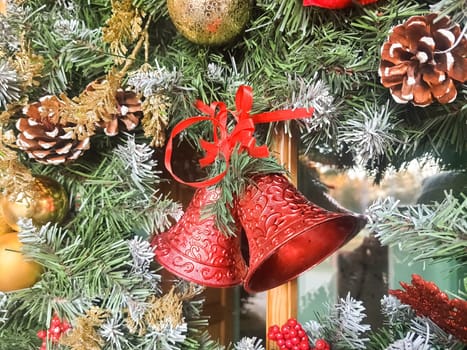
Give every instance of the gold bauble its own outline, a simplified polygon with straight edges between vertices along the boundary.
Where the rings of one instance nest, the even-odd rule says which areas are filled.
[[[42,267],[34,261],[26,260],[25,256],[20,252],[22,244],[19,240],[17,232],[5,233],[7,234],[0,235],[0,292],[6,292],[31,287],[39,278],[42,272]]]
[[[0,235],[13,231],[12,227],[7,223],[3,215],[3,213],[0,205]]]
[[[13,201],[8,197],[2,197],[0,204],[5,220],[14,230],[19,231],[17,221],[21,218],[31,218],[34,225],[42,225],[48,222],[60,222],[66,215],[68,211],[68,197],[63,187],[57,181],[45,176],[36,176],[34,181],[33,188],[27,191],[18,193]]]
[[[251,0],[167,0],[168,11],[171,19],[175,26],[181,34],[189,40],[197,44],[206,45],[220,45],[228,43],[242,32],[250,17],[251,5]]]

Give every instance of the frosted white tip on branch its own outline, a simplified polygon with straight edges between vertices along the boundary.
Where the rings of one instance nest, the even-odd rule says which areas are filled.
[[[19,79],[15,70],[5,61],[0,62],[0,107],[5,108],[8,104],[18,100],[20,97]]]
[[[263,350],[265,349],[263,345],[262,344],[262,340],[255,337],[244,337],[234,345],[234,349],[237,350]]]
[[[331,341],[341,345],[344,347],[356,349],[365,349],[369,338],[363,337],[363,334],[367,332],[371,329],[370,325],[361,323],[366,316],[365,311],[362,301],[356,300],[348,293],[345,299],[341,298],[339,302],[332,308],[330,308],[329,319],[331,325],[334,325],[333,333]]]
[[[6,305],[8,300],[7,299],[7,294],[0,292],[0,325],[6,323],[8,320],[7,316],[7,312]]]
[[[121,350],[124,348],[128,348],[128,341],[125,337],[123,330],[123,325],[119,319],[112,317],[107,320],[100,328],[100,333],[105,340],[110,343],[113,349],[117,350]]]
[[[127,134],[126,133],[127,139],[124,145],[119,145],[113,152],[120,158],[126,169],[130,169],[130,176],[137,187],[145,193],[143,183],[157,179],[159,179],[158,174],[161,172],[155,170],[157,163],[156,161],[152,159],[154,150],[147,144],[137,144],[133,135]]]
[[[399,206],[397,201],[391,197],[376,201],[368,208],[367,213],[370,219],[368,230],[376,232],[376,236],[384,245],[397,246],[402,250],[409,252],[413,261],[426,260],[457,260],[461,262],[467,260],[467,240],[465,239],[467,230],[467,196],[463,195],[458,199],[450,193],[446,193],[443,202],[430,205],[421,204],[408,206]]]
[[[389,106],[389,101],[385,105],[371,104],[366,104],[363,110],[355,110],[355,117],[347,119],[339,134],[340,141],[344,142],[348,145],[355,155],[358,163],[365,165],[369,162],[373,165],[381,156],[391,157],[396,151],[405,141],[405,136],[395,134],[399,120],[395,121],[396,117],[393,111]]]
[[[134,91],[141,94],[145,97],[148,97],[156,93],[163,92],[170,92],[175,89],[184,89],[181,85],[182,75],[175,67],[170,72],[166,67],[162,66],[156,61],[156,68],[148,65],[144,65],[139,69],[128,74],[129,78],[127,84]]]

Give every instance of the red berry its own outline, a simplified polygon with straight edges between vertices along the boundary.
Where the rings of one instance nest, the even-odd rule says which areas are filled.
[[[282,333],[288,333],[290,331],[290,327],[286,325],[283,325],[281,328]]]
[[[52,328],[53,327],[60,326],[61,322],[60,318],[57,316],[53,316],[53,317],[50,324]]]
[[[280,333],[276,333],[275,335],[275,339],[277,340],[285,338],[284,337],[284,335],[283,334],[279,332]]]
[[[292,347],[292,350],[300,350],[299,346],[295,345]]]
[[[308,341],[301,341],[299,345],[300,350],[310,350],[310,347]]]
[[[71,326],[68,322],[64,321],[64,323],[63,321],[60,327],[62,331],[63,332],[64,332],[68,331],[71,327]]]
[[[289,333],[283,333],[283,338],[285,339],[289,339],[291,337]]]
[[[294,327],[298,323],[296,319],[295,318],[291,318],[287,321],[287,325],[291,326],[289,327]]]
[[[38,338],[42,339],[46,339],[47,335],[47,334],[46,330],[41,330],[37,332],[37,334]]]
[[[291,348],[293,345],[291,340],[289,339],[288,338],[285,342],[285,345],[289,348]]]
[[[285,340],[283,339],[277,339],[276,341],[278,346],[286,345],[285,344]]]
[[[61,335],[61,333],[62,331],[60,326],[56,326],[50,329],[50,333],[53,335],[59,335],[57,336]]]
[[[51,335],[51,338],[52,342],[57,343],[59,340],[60,336],[58,335]]]
[[[288,349],[286,345],[285,344],[281,346],[280,349],[281,350],[287,350]]]
[[[280,329],[278,325],[272,325],[274,326],[270,326],[268,330],[268,332],[276,333],[281,331],[280,330]]]
[[[294,328],[296,331],[301,330],[303,330],[302,326],[300,324],[296,324],[294,327]]]
[[[301,338],[302,337],[306,335],[305,331],[303,330],[298,330],[297,332],[297,336]]]
[[[296,337],[297,335],[297,334],[296,330],[292,329],[289,331],[289,335],[292,337]]]
[[[328,343],[323,339],[319,339],[315,342],[315,346],[316,350],[326,350],[326,348],[330,347]]]

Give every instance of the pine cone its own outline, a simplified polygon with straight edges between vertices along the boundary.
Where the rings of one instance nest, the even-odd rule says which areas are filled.
[[[415,105],[426,106],[432,103],[434,98],[443,104],[452,102],[458,96],[454,81],[464,83],[467,79],[467,39],[462,33],[459,25],[452,23],[448,17],[439,17],[435,14],[429,14],[425,16],[413,16],[404,23],[394,27],[387,41],[383,44],[381,52],[381,62],[379,72],[382,85],[389,88],[395,101],[399,103],[406,103],[410,101]]]
[[[82,140],[77,140],[72,138],[72,133],[65,131],[64,127],[71,127],[71,125],[59,125],[59,116],[60,106],[64,103],[55,96],[46,96],[41,98],[39,102],[33,103],[24,108],[23,113],[25,116],[18,120],[16,126],[20,133],[17,138],[16,143],[20,149],[26,151],[30,158],[32,158],[41,163],[55,165],[64,163],[76,159],[84,153],[90,146],[89,138]]]
[[[115,96],[117,105],[118,114],[112,115],[110,121],[103,122],[99,125],[104,129],[105,134],[108,136],[115,136],[119,133],[120,129],[127,131],[131,131],[137,127],[141,118],[143,117],[143,114],[140,100],[134,92],[130,91],[125,91],[121,89],[118,89]]]

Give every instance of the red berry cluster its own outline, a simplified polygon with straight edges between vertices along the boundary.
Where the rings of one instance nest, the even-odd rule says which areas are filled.
[[[331,348],[329,344],[326,340],[322,339],[317,339],[315,343],[315,347],[311,349],[314,350],[330,350]]]
[[[38,337],[43,340],[41,345],[40,350],[47,350],[47,339],[50,338],[52,342],[57,343],[63,333],[67,332],[71,327],[69,323],[65,321],[61,321],[59,317],[56,314],[52,319],[48,330],[41,330],[36,333]]]
[[[268,334],[267,333],[268,339],[276,342],[281,350],[291,349],[294,350],[311,350],[307,336],[300,323],[299,324],[295,318],[290,318],[285,324],[280,327],[276,325],[269,327]]]

